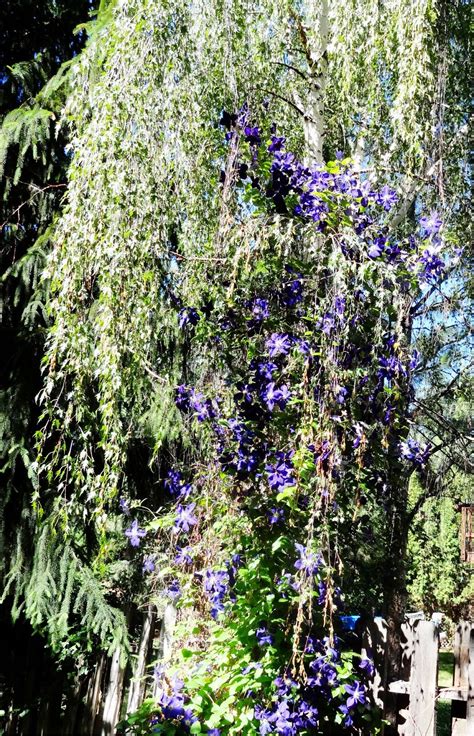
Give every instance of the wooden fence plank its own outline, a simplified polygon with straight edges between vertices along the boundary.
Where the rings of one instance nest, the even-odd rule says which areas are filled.
[[[154,605],[150,604],[145,615],[135,668],[129,689],[127,708],[127,713],[133,712],[142,704],[146,686],[145,680],[146,668],[154,634],[156,614]]]
[[[112,736],[115,732],[115,727],[119,720],[123,693],[125,671],[125,667],[122,658],[122,653],[119,648],[113,655],[110,665],[110,669],[101,722],[101,728],[100,732],[101,736]]]
[[[419,620],[413,624],[413,653],[410,677],[410,699],[406,722],[400,728],[400,733],[404,736],[436,736],[436,708],[439,639],[438,628],[434,622]]]
[[[466,713],[467,734],[468,733],[474,734],[474,626],[470,624],[469,646],[468,653],[468,680],[467,685],[468,689]]]
[[[385,656],[387,629],[385,621],[381,617],[373,620],[369,620],[364,626],[361,633],[361,656],[370,659],[374,662],[375,670],[374,675],[369,684],[374,703],[379,707],[383,709],[383,685],[382,678],[385,666]]]
[[[459,688],[467,687],[468,679],[469,657],[469,641],[472,624],[466,621],[461,621],[456,628],[454,640],[454,687]]]

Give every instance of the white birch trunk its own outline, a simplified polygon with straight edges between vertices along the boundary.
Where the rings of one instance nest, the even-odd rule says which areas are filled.
[[[308,86],[305,96],[301,98],[295,94],[295,102],[302,111],[303,115],[303,128],[305,139],[306,163],[314,162],[323,164],[323,146],[325,130],[324,107],[328,68],[327,53],[329,34],[328,16],[329,12],[329,0],[320,0],[320,6],[317,13],[316,26],[316,33],[308,34],[301,24],[300,29],[300,36],[306,56],[309,68]]]

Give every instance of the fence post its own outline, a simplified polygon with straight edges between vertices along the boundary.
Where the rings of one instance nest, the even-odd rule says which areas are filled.
[[[129,690],[127,708],[127,713],[133,712],[141,705],[146,688],[146,684],[144,679],[146,675],[146,668],[148,661],[155,628],[155,609],[153,604],[149,604],[144,620],[134,673],[129,686]]]
[[[436,706],[439,638],[437,625],[431,621],[418,620],[414,623],[413,632],[413,653],[410,677],[409,690],[410,699],[406,722],[400,732],[405,736],[436,736]]]
[[[468,673],[467,684],[468,688],[467,692],[466,717],[467,734],[474,733],[474,625],[470,624],[469,648],[468,669]]]

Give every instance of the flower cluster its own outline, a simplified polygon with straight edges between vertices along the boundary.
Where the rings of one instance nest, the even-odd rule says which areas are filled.
[[[403,459],[409,461],[415,465],[421,467],[425,465],[431,452],[432,448],[430,444],[425,445],[423,449],[417,441],[409,438],[408,440],[400,443],[400,454]]]
[[[159,681],[160,687],[156,695],[156,700],[161,712],[160,715],[152,719],[151,726],[156,726],[164,720],[170,720],[183,727],[187,730],[197,719],[192,710],[186,702],[186,698],[183,692],[184,682],[175,677],[167,688],[163,678],[163,673],[160,668],[155,668],[155,676]]]
[[[209,630],[232,629],[232,654],[223,658],[218,637],[208,660],[202,651],[204,691],[212,691],[215,707],[198,694],[190,707],[181,685],[160,692],[161,723],[165,718],[186,730],[195,720],[216,725],[208,734],[227,734],[227,725],[216,714],[228,695],[227,665],[238,671],[237,696],[259,701],[241,728],[287,736],[316,731],[325,720],[341,724],[341,730],[363,727],[369,707],[367,680],[373,673],[372,661],[345,653],[343,642],[325,637],[328,615],[336,628],[342,598],[336,566],[341,540],[340,525],[355,517],[368,487],[383,500],[390,468],[395,462],[401,474],[426,463],[431,450],[406,437],[410,386],[419,356],[408,353],[398,302],[390,301],[393,289],[405,294],[443,276],[444,271],[438,214],[421,219],[418,234],[398,241],[387,227],[387,214],[397,205],[397,193],[386,184],[378,188],[367,178],[361,180],[342,156],[327,166],[305,166],[287,149],[284,136],[268,135],[252,122],[247,107],[236,113],[224,112],[221,119],[233,157],[222,179],[240,190],[235,203],[293,220],[298,243],[310,232],[318,234],[311,258],[299,257],[289,244],[279,256],[276,249],[259,274],[237,275],[232,298],[220,284],[198,304],[181,308],[178,319],[188,345],[211,346],[222,378],[218,396],[206,396],[206,383],[202,376],[197,387],[184,383],[176,388],[175,401],[190,431],[206,437],[206,458],[193,469],[170,470],[164,482],[173,544],[178,542],[166,595],[177,602],[183,580],[188,581],[182,591],[195,590],[199,613],[210,614]],[[265,672],[282,673],[271,685],[252,687]],[[128,530],[132,544],[142,536],[136,521]],[[298,678],[288,677],[289,663],[298,657]],[[150,572],[156,560],[146,555],[143,568]],[[206,477],[206,467],[212,468],[212,483]],[[244,552],[228,559],[232,549]]]

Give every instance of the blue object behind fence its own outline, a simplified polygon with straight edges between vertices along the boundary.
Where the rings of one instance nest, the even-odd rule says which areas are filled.
[[[343,630],[348,631],[354,631],[355,629],[356,623],[361,616],[356,615],[354,616],[346,615],[344,616],[340,616],[340,620],[342,625]]]

